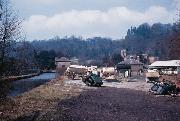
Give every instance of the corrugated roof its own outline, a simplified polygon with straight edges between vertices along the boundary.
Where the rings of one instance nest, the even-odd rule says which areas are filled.
[[[180,60],[172,60],[168,61],[157,61],[151,64],[150,67],[180,67]]]
[[[60,57],[62,58],[56,58],[55,61],[58,62],[72,62],[70,60],[64,57]]]
[[[125,65],[142,65],[144,64],[134,59],[129,59],[124,61],[123,61],[118,64]]]
[[[68,68],[81,68],[79,69],[83,68],[87,68],[87,67],[80,65],[72,65]]]

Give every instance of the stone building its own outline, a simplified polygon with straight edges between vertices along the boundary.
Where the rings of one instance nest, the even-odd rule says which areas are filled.
[[[134,76],[141,75],[141,74],[143,71],[143,66],[144,64],[134,59],[127,59],[127,60],[120,62],[116,67],[117,72],[120,76],[122,73],[124,77],[129,77]]]
[[[69,66],[71,65],[71,61],[68,59],[64,57],[60,57],[62,58],[55,58],[56,69],[57,73],[61,75],[64,74],[64,73]]]

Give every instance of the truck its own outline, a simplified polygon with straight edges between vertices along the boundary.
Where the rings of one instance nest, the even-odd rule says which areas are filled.
[[[81,78],[87,74],[88,70],[89,69],[85,66],[77,65],[72,65],[68,67],[65,73],[65,74],[69,79],[73,79],[73,81],[76,77]]]
[[[145,75],[146,77],[146,82],[155,82],[159,81],[159,79],[160,75],[158,71],[154,70],[148,70]]]

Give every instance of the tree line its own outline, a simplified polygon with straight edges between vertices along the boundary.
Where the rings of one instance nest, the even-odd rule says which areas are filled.
[[[1,71],[6,75],[10,74],[18,75],[25,74],[25,72],[30,72],[27,70],[34,70],[39,69],[43,70],[54,69],[55,57],[62,57],[64,56],[70,59],[74,57],[78,58],[82,62],[84,62],[91,59],[94,65],[105,66],[103,65],[109,66],[113,66],[124,59],[120,56],[120,51],[125,48],[129,54],[135,54],[139,55],[144,53],[148,54],[152,56],[158,56],[161,60],[172,59],[179,59],[179,36],[178,23],[172,25],[170,24],[164,24],[158,23],[151,25],[146,23],[136,27],[132,27],[128,29],[127,34],[124,39],[118,40],[112,40],[111,38],[93,37],[95,38],[82,39],[82,37],[75,37],[75,36],[60,38],[58,36],[48,40],[36,40],[31,42],[25,41],[14,41],[16,40],[7,41],[8,44],[4,43],[5,49],[7,51],[1,51],[1,60],[0,66],[7,71]],[[6,47],[5,45],[10,45]],[[4,52],[6,54],[2,54]]]
[[[70,58],[75,57],[76,57],[82,60],[97,60],[97,61],[101,60],[102,63],[106,63],[107,60],[111,61],[112,65],[117,63],[117,58],[119,62],[120,61],[122,60],[120,56],[120,50],[125,49],[127,50],[129,54],[148,54],[151,56],[156,56],[160,57],[161,60],[172,59],[177,59],[175,58],[171,58],[169,52],[170,54],[170,48],[175,49],[179,48],[179,44],[174,44],[174,40],[176,40],[172,38],[175,37],[179,34],[175,34],[175,29],[177,26],[177,24],[166,24],[156,23],[152,25],[147,24],[149,23],[145,23],[137,27],[132,27],[128,29],[127,34],[124,39],[116,40],[112,40],[111,38],[93,37],[95,38],[82,39],[82,37],[76,37],[74,36],[61,38],[57,36],[57,37],[47,40],[36,40],[32,42],[31,41],[32,46],[39,49],[39,50],[48,51],[52,50],[56,53],[57,57],[59,52],[60,54]],[[178,46],[176,47],[170,47],[172,44]],[[119,58],[113,56],[117,56],[118,54]],[[173,40],[171,43],[170,44],[170,40]]]

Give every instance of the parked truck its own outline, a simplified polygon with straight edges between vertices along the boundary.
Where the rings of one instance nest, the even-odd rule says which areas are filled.
[[[146,75],[146,82],[155,82],[159,81],[159,79],[160,75],[158,71],[154,70],[148,70],[145,75]]]

